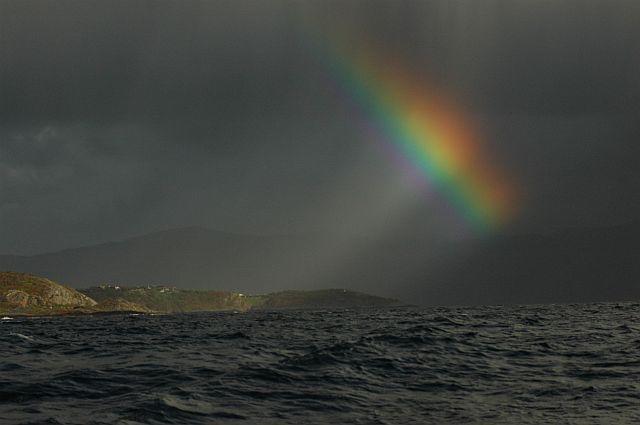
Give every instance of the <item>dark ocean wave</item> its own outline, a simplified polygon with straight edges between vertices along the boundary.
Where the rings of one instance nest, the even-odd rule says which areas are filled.
[[[416,308],[328,311],[288,311],[147,316],[99,316],[44,318],[18,318],[0,321],[0,424],[213,424],[217,423],[296,424],[553,423],[640,423],[640,305],[636,303],[605,304],[421,309]]]

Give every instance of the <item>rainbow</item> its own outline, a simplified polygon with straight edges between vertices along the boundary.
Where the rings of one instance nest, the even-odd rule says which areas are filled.
[[[324,55],[323,61],[340,87],[353,101],[367,118],[366,128],[387,140],[395,157],[411,167],[412,174],[421,176],[430,186],[434,187],[472,228],[480,233],[489,232],[505,224],[513,215],[515,208],[512,189],[509,179],[505,178],[488,159],[481,144],[464,117],[443,94],[425,81],[423,75],[416,76],[396,60],[382,60],[367,49],[350,50],[334,42],[330,47],[321,49],[330,54]]]

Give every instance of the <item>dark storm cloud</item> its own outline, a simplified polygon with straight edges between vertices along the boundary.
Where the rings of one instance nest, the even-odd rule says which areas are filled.
[[[190,2],[0,1],[0,216],[1,252],[30,252],[110,239],[170,226],[202,224],[217,228],[262,232],[325,228],[342,219],[346,228],[380,204],[370,223],[379,222],[385,203],[395,199],[391,185],[398,173],[367,141],[354,123],[354,116],[327,85],[327,75],[310,48],[309,37],[337,32],[368,40],[377,50],[401,55],[415,70],[428,72],[483,120],[487,141],[500,155],[502,165],[524,185],[528,203],[521,217],[522,226],[538,229],[574,223],[595,224],[626,220],[640,213],[633,196],[639,189],[635,174],[640,104],[640,5],[635,1],[496,2],[417,1],[315,2],[255,1]],[[431,223],[433,211],[423,202],[412,200],[400,216],[408,223]]]
[[[243,115],[272,110],[280,105],[292,72],[289,66],[286,31],[273,35],[265,13],[257,15],[263,7],[246,5],[246,9],[218,3],[219,10],[204,3],[124,3],[79,2],[49,4],[16,2],[4,3],[2,48],[8,58],[3,65],[3,94],[2,113],[12,122],[57,121],[106,122],[133,121],[158,125],[171,121],[182,128],[199,130],[208,127],[233,127]]]
[[[423,2],[60,2],[2,2],[2,115],[13,122],[23,120],[99,120],[145,119],[161,122],[170,117],[191,117],[198,122],[204,119],[222,122],[246,115],[288,112],[287,105],[301,101],[298,90],[314,82],[307,76],[318,64],[305,54],[304,36],[310,32],[344,30],[375,41],[378,46],[399,51],[407,58],[472,94],[482,111],[556,113],[637,111],[640,100],[640,84],[636,76],[640,61],[638,17],[640,8],[636,2]]]

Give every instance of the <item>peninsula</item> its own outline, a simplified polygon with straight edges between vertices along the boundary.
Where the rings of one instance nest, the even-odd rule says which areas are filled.
[[[0,272],[0,315],[23,316],[124,313],[177,313],[201,311],[239,311],[277,309],[290,309],[384,307],[401,305],[400,301],[342,289],[329,289],[306,291],[287,291],[258,295],[253,295],[227,291],[202,291],[178,289],[170,286],[145,286],[127,287],[114,284],[103,284],[85,289],[76,290],[43,277],[17,272]]]

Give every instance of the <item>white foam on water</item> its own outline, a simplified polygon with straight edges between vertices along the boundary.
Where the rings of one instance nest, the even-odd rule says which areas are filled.
[[[33,337],[19,333],[10,333],[10,335],[16,336],[23,339],[30,341],[35,341],[35,339]]]

